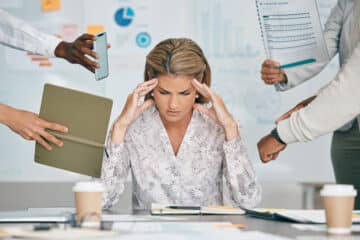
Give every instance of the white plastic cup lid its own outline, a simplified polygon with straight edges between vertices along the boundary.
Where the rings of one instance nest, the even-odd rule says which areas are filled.
[[[101,182],[93,182],[89,181],[87,182],[80,182],[76,183],[72,190],[74,191],[72,192],[104,192],[105,189]]]
[[[353,185],[341,184],[325,184],[323,188],[320,193],[321,196],[355,196],[357,195],[357,191],[355,190]]]

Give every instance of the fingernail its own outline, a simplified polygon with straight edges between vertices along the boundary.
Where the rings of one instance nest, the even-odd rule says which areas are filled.
[[[100,64],[97,63],[96,66],[96,68],[100,68]]]
[[[52,147],[48,147],[47,150],[50,151],[52,150]]]
[[[61,142],[57,145],[60,147],[64,146],[63,145],[63,142]]]
[[[68,128],[65,127],[64,130],[65,134],[66,133],[68,132]]]
[[[95,54],[95,58],[98,59],[99,58],[99,54]]]

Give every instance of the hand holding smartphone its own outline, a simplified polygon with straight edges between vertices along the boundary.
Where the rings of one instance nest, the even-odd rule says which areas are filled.
[[[98,61],[100,68],[95,69],[95,78],[96,80],[100,80],[105,78],[108,77],[109,73],[108,64],[107,42],[107,37],[106,32],[103,32],[96,35],[96,40],[94,44],[94,47],[95,51],[98,55],[99,56]]]

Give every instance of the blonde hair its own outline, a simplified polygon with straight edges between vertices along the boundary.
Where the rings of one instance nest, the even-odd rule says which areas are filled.
[[[169,38],[157,44],[146,57],[146,60],[144,76],[144,82],[163,74],[184,75],[191,75],[201,83],[205,83],[209,88],[211,84],[211,70],[207,60],[204,55],[203,51],[201,49],[195,42],[190,39],[184,38]],[[199,93],[199,97],[195,99],[197,103],[205,103],[209,101]],[[148,94],[145,99],[151,98],[150,94]]]

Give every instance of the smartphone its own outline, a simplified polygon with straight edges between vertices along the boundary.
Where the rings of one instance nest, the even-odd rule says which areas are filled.
[[[95,69],[95,78],[96,80],[100,80],[105,78],[108,77],[109,73],[108,64],[107,42],[107,37],[106,32],[103,32],[96,35],[96,40],[94,44],[94,48],[95,52],[99,55],[98,62],[100,66],[100,68]]]

